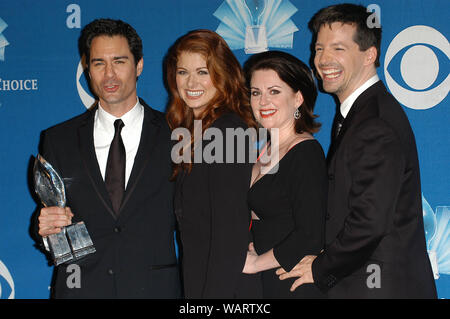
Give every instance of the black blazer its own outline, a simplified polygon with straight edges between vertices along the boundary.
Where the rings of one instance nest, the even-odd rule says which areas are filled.
[[[232,145],[232,137],[227,137],[226,128],[240,128],[244,131],[247,127],[244,122],[234,113],[227,113],[218,118],[210,127],[220,132],[225,139],[221,145],[217,144],[214,153],[222,159],[222,163],[207,163],[207,158],[203,156],[202,163],[193,163],[191,173],[180,173],[177,177],[175,197],[175,211],[178,219],[183,253],[182,261],[183,267],[183,283],[186,298],[203,298],[212,299],[223,298],[230,299],[257,298],[261,297],[262,289],[259,275],[248,275],[242,273],[244,266],[251,234],[249,230],[250,222],[250,213],[247,203],[247,193],[250,183],[252,164],[246,160],[242,163],[238,162],[238,143],[235,137]],[[204,154],[210,154],[211,150],[209,140],[205,138],[201,150]],[[234,163],[226,163],[227,155],[234,144]],[[222,140],[213,136],[212,140]],[[223,151],[221,156],[219,147]],[[248,150],[247,145],[244,150]]]
[[[329,183],[326,231],[326,249],[313,263],[312,269],[315,283],[332,298],[436,298],[436,289],[426,248],[422,214],[421,191],[418,158],[414,136],[407,117],[400,105],[387,91],[383,83],[379,81],[369,88],[358,97],[345,120],[338,138],[332,144],[327,157]]]
[[[68,288],[66,282],[72,272],[67,270],[67,265],[56,266],[52,296],[58,298],[176,298],[180,296],[179,273],[174,244],[175,217],[172,210],[173,186],[169,179],[171,173],[170,142],[170,132],[163,114],[148,107],[143,100],[139,100],[144,107],[144,120],[140,143],[118,218],[116,218],[97,162],[93,140],[93,130],[95,109],[44,131],[41,154],[52,164],[64,180],[66,186],[67,206],[71,207],[74,217],[73,222],[84,221],[95,245],[96,252],[76,262],[81,268],[81,288]]]

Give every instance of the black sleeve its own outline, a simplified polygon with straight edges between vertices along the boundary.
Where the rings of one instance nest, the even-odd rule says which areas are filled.
[[[326,205],[327,197],[327,188],[326,167],[324,155],[321,147],[319,143],[315,141],[305,141],[290,151],[296,152],[289,159],[291,162],[289,172],[285,176],[285,185],[286,191],[292,206],[292,215],[294,223],[292,232],[281,242],[275,246],[273,251],[275,257],[280,264],[286,271],[290,271],[305,255],[318,255],[324,246]]]

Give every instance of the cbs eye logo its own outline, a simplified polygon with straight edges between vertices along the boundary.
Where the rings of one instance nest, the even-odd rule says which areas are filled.
[[[450,76],[448,72],[450,55],[450,46],[448,40],[440,32],[433,28],[421,25],[417,25],[408,28],[402,31],[393,39],[388,48],[385,56],[384,65],[384,70],[386,82],[391,92],[399,102],[408,107],[413,109],[420,110],[429,109],[440,103],[448,94],[450,87]],[[406,88],[393,79],[388,69],[393,71],[389,65],[393,59],[394,61],[402,60],[398,63],[392,62],[393,66],[399,66],[402,79],[408,88]],[[396,55],[401,55],[399,51],[403,51],[401,58],[397,59]],[[437,85],[437,79],[446,78]],[[441,55],[441,59],[437,58]]]
[[[76,84],[78,93],[81,100],[85,107],[88,109],[94,104],[95,100],[92,96],[88,93],[89,89],[85,90],[85,86],[89,86],[85,80],[83,75],[85,70],[82,59],[80,61],[77,68],[76,79]]]
[[[14,299],[15,297],[15,287],[13,279],[5,264],[0,260],[0,299],[8,298],[9,299]]]

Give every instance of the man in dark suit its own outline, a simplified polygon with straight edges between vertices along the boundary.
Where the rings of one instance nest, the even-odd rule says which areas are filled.
[[[325,91],[336,95],[340,102],[334,126],[336,133],[327,156],[329,181],[328,212],[326,227],[326,247],[319,256],[307,256],[288,274],[279,269],[280,279],[296,276],[301,276],[293,285],[292,289],[306,282],[313,282],[331,298],[436,298],[436,290],[426,249],[423,221],[419,169],[415,139],[407,117],[398,102],[389,94],[377,75],[376,68],[379,64],[379,51],[381,39],[381,28],[368,28],[367,22],[370,15],[364,7],[351,4],[342,4],[321,9],[309,23],[316,37],[314,63]]]
[[[99,19],[87,25],[82,31],[80,39],[80,54],[85,55],[91,87],[98,98],[98,103],[89,111],[43,132],[41,153],[46,160],[52,164],[66,182],[67,208],[50,207],[42,208],[38,217],[39,235],[43,237],[59,232],[61,228],[73,222],[84,221],[97,251],[75,262],[79,267],[79,285],[68,285],[73,270],[66,265],[56,267],[51,296],[58,298],[180,298],[180,282],[174,242],[175,217],[172,210],[173,186],[169,180],[171,172],[170,144],[170,131],[162,113],[152,109],[136,95],[136,82],[143,69],[142,42],[135,30],[129,25],[119,20]]]

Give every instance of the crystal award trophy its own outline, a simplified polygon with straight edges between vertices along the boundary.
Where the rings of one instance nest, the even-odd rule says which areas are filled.
[[[59,265],[70,261],[74,261],[96,251],[85,225],[82,221],[62,228],[61,232],[44,237],[43,238],[45,249],[51,253],[55,265]],[[41,201],[44,206],[48,207],[52,206],[65,207],[66,203],[65,187],[63,181],[56,171],[42,156],[38,154],[34,162],[33,173],[35,186],[35,190]]]

